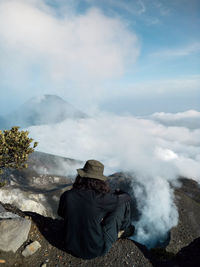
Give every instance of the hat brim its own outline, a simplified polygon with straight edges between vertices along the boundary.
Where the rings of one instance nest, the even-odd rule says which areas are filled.
[[[90,174],[90,173],[84,171],[84,169],[77,169],[78,174],[82,177],[93,178],[94,179],[98,179],[104,181],[108,180],[107,179],[107,177],[103,175]]]

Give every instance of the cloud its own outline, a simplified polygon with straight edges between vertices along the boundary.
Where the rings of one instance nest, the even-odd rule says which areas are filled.
[[[125,24],[118,18],[110,18],[106,16],[97,8],[91,8],[83,14],[78,14],[72,11],[72,7],[65,6],[65,13],[60,16],[43,1],[17,1],[1,1],[0,6],[0,36],[1,40],[0,47],[3,51],[1,55],[2,59],[1,67],[4,71],[3,79],[9,76],[16,79],[15,87],[20,87],[21,83],[17,84],[20,79],[25,81],[27,86],[28,82],[25,77],[29,76],[29,82],[37,75],[37,79],[50,85],[54,82],[64,81],[73,82],[99,81],[120,76],[125,72],[127,65],[134,63],[139,55],[139,45],[137,35],[127,29]],[[14,82],[7,78],[7,82],[12,87]]]
[[[157,0],[155,1],[152,3],[160,13],[163,17],[164,16],[169,15],[171,11],[171,7],[169,7],[169,2],[167,6],[165,2],[165,6],[161,1]]]
[[[99,160],[108,161],[113,158],[115,163],[113,166],[108,164],[110,171],[123,169],[130,170],[140,170],[141,165],[146,164],[150,168],[141,168],[146,172],[155,174],[154,170],[150,167],[151,163],[146,159],[150,158],[153,160],[158,158],[157,149],[160,146],[163,150],[162,151],[168,155],[170,150],[178,156],[174,158],[187,155],[180,151],[180,147],[187,149],[187,153],[190,159],[195,159],[192,155],[194,151],[198,154],[195,148],[200,146],[199,137],[199,129],[191,130],[188,128],[175,126],[171,127],[165,126],[148,119],[137,118],[130,116],[121,116],[107,114],[94,118],[83,119],[75,121],[70,119],[55,125],[34,126],[29,128],[31,134],[39,143],[39,150],[54,154],[78,159],[85,160],[91,157],[98,157]],[[162,167],[156,164],[156,170],[163,171]],[[198,175],[189,178],[198,179]],[[121,152],[126,150],[126,154]],[[174,165],[174,161],[170,164]],[[162,157],[161,162],[164,161]]]
[[[115,5],[119,7],[132,14],[133,15],[137,15],[139,16],[146,12],[146,6],[144,2],[145,1],[139,0],[138,0],[134,2],[134,5],[132,1],[128,2],[121,1],[117,1],[117,3],[115,0]]]
[[[139,118],[128,116],[119,116],[108,114],[101,114],[95,118],[89,118],[76,121],[68,120],[55,125],[35,126],[28,129],[32,137],[39,142],[38,150],[67,157],[78,159],[85,161],[89,159],[96,159],[102,161],[105,165],[105,174],[108,175],[118,171],[126,171],[133,174],[133,190],[136,197],[142,215],[136,224],[137,232],[136,239],[141,242],[151,246],[160,238],[165,236],[171,227],[176,225],[178,218],[178,214],[174,202],[173,191],[170,186],[170,183],[175,183],[180,175],[196,180],[200,183],[200,144],[199,139],[200,133],[200,129],[190,130],[189,128],[165,126],[149,119]],[[176,117],[184,117],[184,114],[175,114]]]
[[[167,49],[159,51],[154,52],[150,55],[151,57],[168,58],[180,57],[184,57],[199,53],[200,51],[200,44],[199,42],[195,42],[195,43],[190,44],[184,47],[182,47],[171,49]]]
[[[182,119],[190,119],[194,118],[196,119],[200,119],[200,112],[199,112],[195,110],[188,110],[188,111],[176,113],[163,113],[165,112],[155,113],[153,114],[152,117],[157,118],[164,120],[175,121]]]
[[[192,129],[199,129],[200,127],[200,112],[199,112],[195,110],[188,110],[188,111],[176,113],[170,113],[158,112],[151,115],[153,116],[149,116],[154,120],[157,121],[162,124],[168,126],[180,126]]]
[[[117,9],[119,9],[123,12],[133,15],[139,16],[144,13],[146,12],[146,8],[145,1],[139,0],[130,1],[112,0],[104,0],[100,1],[90,0],[86,0],[86,2],[92,6],[97,6],[103,9],[104,9],[105,6],[113,11],[114,9],[117,13]]]

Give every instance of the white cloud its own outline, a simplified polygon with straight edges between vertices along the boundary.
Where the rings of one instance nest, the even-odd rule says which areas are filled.
[[[162,124],[169,126],[174,126],[172,125],[180,126],[193,129],[197,129],[200,128],[200,112],[199,112],[195,110],[188,110],[188,111],[176,113],[169,113],[159,112],[155,113],[150,116],[153,120],[160,122]]]
[[[73,2],[59,1],[59,8],[51,8],[45,4],[45,1],[31,0],[27,1],[23,0],[18,1],[14,0],[4,0],[0,2],[0,86],[3,90],[2,95],[2,101],[17,101],[21,104],[27,100],[30,96],[42,94],[57,94],[64,97],[77,105],[82,104],[87,105],[93,103],[97,104],[110,90],[102,85],[106,81],[114,79],[119,79],[127,70],[130,65],[133,66],[140,52],[140,47],[138,37],[134,32],[129,30],[125,22],[118,17],[109,17],[105,15],[98,8],[91,8],[82,14],[76,12],[76,6]],[[4,105],[4,114],[6,108],[8,109],[7,105]]]
[[[132,1],[128,2],[122,1],[114,1],[116,6],[117,6],[132,14],[133,15],[137,15],[139,16],[146,12],[146,6],[144,2],[145,1],[139,0],[138,0],[133,3]]]
[[[168,182],[175,182],[178,176],[184,176],[195,180],[200,183],[200,145],[199,141],[200,129],[192,130],[181,127],[169,127],[156,123],[149,119],[141,119],[129,116],[116,116],[107,114],[103,114],[95,118],[90,118],[77,121],[67,120],[56,125],[37,126],[29,128],[30,133],[33,138],[39,142],[38,150],[50,153],[72,158],[80,159],[84,161],[93,158],[102,161],[105,165],[105,171],[106,175],[119,171],[128,171],[134,173],[135,177],[133,181],[133,190],[137,198],[138,204],[141,208],[142,215],[137,225],[137,240],[146,244],[152,244],[157,238],[161,236],[177,223],[178,217],[176,208],[173,199],[173,193]],[[180,114],[175,114],[175,116],[180,116]]]
[[[73,14],[70,9],[66,11],[65,16],[59,17],[48,7],[42,1],[43,5],[36,1],[24,1],[1,1],[0,6],[0,35],[2,42],[1,44],[7,53],[4,55],[5,59],[10,52],[13,56],[7,64],[7,68],[12,68],[8,66],[14,59],[20,67],[24,63],[28,68],[35,64],[41,65],[51,80],[69,79],[83,81],[87,78],[98,80],[114,77],[122,74],[126,68],[126,64],[134,63],[139,53],[139,49],[137,36],[129,31],[121,20],[117,18],[107,18],[99,9],[89,9],[86,13],[81,15]],[[16,57],[19,53],[20,58]]]
[[[162,16],[165,16],[170,14],[171,12],[171,7],[169,7],[169,3],[168,2],[166,6],[166,2],[164,5],[160,0],[157,0],[152,3],[154,6],[155,6]]]
[[[171,49],[167,49],[155,52],[150,55],[152,57],[167,58],[182,57],[189,56],[193,54],[198,53],[200,52],[200,43],[198,42],[187,45],[188,46],[182,47]]]
[[[142,14],[146,12],[146,8],[145,1],[139,0],[130,1],[112,0],[106,0],[99,1],[91,0],[87,0],[85,1],[91,5],[99,6],[103,5],[104,6],[106,5],[107,7],[112,9],[112,10],[116,8],[131,14],[132,15],[136,15],[140,16]]]
[[[173,120],[171,121],[182,119],[186,119],[190,118],[190,119],[194,118],[196,119],[200,119],[200,112],[199,112],[195,110],[188,110],[188,111],[176,113],[165,113],[163,112],[155,113],[151,116],[154,118],[156,118],[164,120],[170,120],[168,121]]]
[[[39,150],[58,155],[84,160],[95,157],[106,162],[111,159],[116,163],[112,166],[106,164],[110,171],[123,169],[127,170],[142,171],[153,175],[158,171],[161,176],[165,175],[165,171],[162,175],[163,170],[163,166],[160,168],[156,161],[150,168],[152,162],[158,158],[158,154],[162,152],[169,156],[169,150],[171,154],[177,156],[171,159],[187,156],[194,158],[193,151],[198,154],[195,148],[200,146],[199,138],[200,134],[200,129],[192,130],[185,128],[176,126],[170,127],[159,124],[148,119],[141,119],[130,116],[102,115],[96,118],[82,119],[77,121],[67,120],[61,123],[54,125],[34,126],[29,128],[32,137],[39,142]],[[167,157],[163,155],[160,159],[160,164],[167,164],[163,159]],[[156,153],[158,148],[161,148],[161,152]],[[198,172],[195,177],[189,177],[198,179]],[[185,147],[187,154],[183,153]],[[146,168],[140,168],[146,164]],[[191,148],[191,154],[188,152]],[[127,153],[122,153],[124,151]]]

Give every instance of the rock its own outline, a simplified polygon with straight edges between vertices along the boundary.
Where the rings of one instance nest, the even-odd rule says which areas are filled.
[[[45,263],[40,266],[42,267],[47,267],[47,264]]]
[[[10,212],[16,214],[21,217],[24,218],[25,218],[25,216],[24,212],[23,212],[15,206],[12,205],[8,203],[2,203],[0,200],[0,204],[4,207],[5,211],[6,212]],[[2,190],[2,189],[0,190],[1,192]]]
[[[199,225],[200,219],[200,203],[198,200],[197,195],[200,194],[200,190],[197,183],[196,186],[196,190],[194,190],[194,183],[187,181],[182,188],[176,189],[175,193],[176,199],[176,204],[178,208],[179,214],[179,221],[177,226],[172,228],[170,232],[170,241],[166,249],[169,252],[176,253],[184,247],[188,246],[192,241],[200,236],[200,229]],[[191,191],[189,195],[190,187],[193,189]]]
[[[6,211],[2,205],[0,203],[0,215],[1,213]]]
[[[200,266],[200,252],[199,254],[200,248],[200,237],[196,239],[190,244],[186,247],[182,248],[177,254],[175,258],[175,263],[180,266],[198,267]]]
[[[0,215],[0,219],[7,219],[20,218],[20,216],[11,212],[4,211],[6,212],[1,212]]]
[[[29,157],[27,163],[29,168],[17,170],[13,169],[9,171],[6,177],[7,185],[1,188],[0,193],[0,203],[8,203],[15,206],[19,209],[23,211],[30,211],[38,213],[42,215],[54,218],[58,218],[57,211],[58,203],[61,195],[65,190],[70,189],[72,184],[73,178],[73,173],[76,169],[81,167],[84,163],[82,162],[71,159],[52,155],[45,153],[34,151]],[[64,170],[60,167],[64,165]],[[54,201],[47,201],[50,199]]]
[[[22,254],[25,258],[26,257],[33,255],[41,246],[39,242],[37,241],[35,241],[33,242],[27,246],[26,247],[23,251]]]
[[[15,253],[20,246],[26,241],[30,230],[31,225],[30,221],[23,218],[15,218],[13,219],[6,219],[0,220],[0,250],[5,251],[12,251]]]

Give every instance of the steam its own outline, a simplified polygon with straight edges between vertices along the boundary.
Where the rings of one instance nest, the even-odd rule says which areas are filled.
[[[137,201],[138,208],[141,213],[140,221],[133,222],[137,230],[136,234],[133,239],[150,247],[154,247],[156,245],[161,244],[165,242],[168,236],[167,235],[171,228],[177,224],[178,216],[177,210],[175,205],[173,201],[174,199],[173,191],[170,187],[169,182],[160,176],[150,177],[145,176],[141,178],[141,176],[136,178],[138,183],[134,183],[133,191]]]
[[[125,171],[133,174],[133,190],[141,215],[136,225],[137,230],[135,239],[151,247],[159,240],[166,237],[168,231],[177,224],[178,218],[178,213],[174,201],[174,196],[170,184],[176,184],[178,176],[184,176],[195,180],[200,183],[200,129],[191,130],[185,127],[173,127],[163,125],[150,119],[144,119],[131,116],[118,116],[110,114],[102,114],[95,118],[87,118],[74,121],[69,119],[57,124],[51,125],[35,126],[28,129],[32,137],[39,142],[38,150],[57,155],[78,159],[84,161],[92,158],[102,161],[105,166],[105,174],[108,175],[118,171]]]

